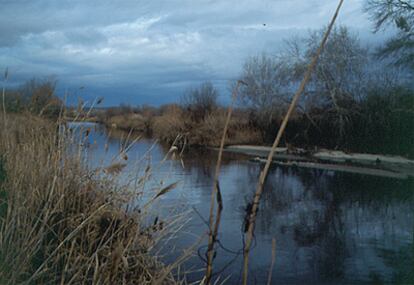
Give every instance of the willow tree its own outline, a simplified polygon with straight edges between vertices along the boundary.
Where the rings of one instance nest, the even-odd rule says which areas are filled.
[[[239,79],[247,84],[240,87],[240,99],[243,106],[248,108],[251,112],[252,118],[262,132],[263,138],[272,137],[274,136],[268,133],[268,129],[274,130],[274,122],[280,120],[286,109],[291,95],[288,91],[288,87],[290,83],[290,71],[285,60],[280,57],[271,56],[266,54],[257,56],[253,56],[247,59],[243,66],[242,72]]]
[[[404,66],[414,70],[414,0],[367,0],[365,9],[371,16],[371,18],[374,23],[374,31],[377,32],[388,27],[393,27],[397,29],[397,34],[388,40],[386,42],[378,51],[378,56],[381,58],[388,58],[397,65]]]
[[[332,128],[332,133],[337,140],[335,143],[340,144],[346,140],[345,136],[351,124],[351,118],[358,109],[358,102],[360,102],[364,94],[363,90],[366,82],[367,70],[369,63],[368,50],[362,46],[357,36],[353,34],[344,25],[333,29],[330,37],[325,47],[324,52],[320,57],[318,66],[316,67],[306,91],[306,104],[304,108],[310,110],[320,110],[320,114],[313,114],[315,121],[328,122]],[[303,39],[301,44],[290,45],[296,53],[296,57],[293,57],[296,64],[291,64],[294,68],[294,72],[298,78],[303,77],[303,73],[306,68],[306,64],[313,56],[323,35],[323,30],[319,30],[311,33],[308,37]]]

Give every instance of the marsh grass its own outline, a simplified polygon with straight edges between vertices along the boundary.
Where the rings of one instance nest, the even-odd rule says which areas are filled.
[[[179,264],[172,266],[164,266],[150,251],[162,237],[168,235],[169,228],[160,222],[145,224],[146,212],[136,206],[128,207],[141,194],[146,178],[138,179],[133,188],[117,184],[114,177],[124,169],[119,162],[102,169],[88,169],[82,157],[83,141],[73,138],[74,134],[61,126],[60,122],[52,122],[29,114],[7,115],[7,126],[0,130],[0,284],[178,284],[171,273]],[[174,184],[159,190],[155,200],[172,189]],[[73,155],[73,146],[78,150],[79,155]]]

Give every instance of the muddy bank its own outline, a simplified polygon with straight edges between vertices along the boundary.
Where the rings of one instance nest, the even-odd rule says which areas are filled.
[[[273,157],[275,163],[280,165],[301,167],[339,171],[379,176],[390,177],[404,179],[410,177],[414,177],[414,161],[400,156],[383,155],[379,154],[353,153],[346,153],[342,151],[321,149],[316,149],[312,151],[297,148],[291,149],[282,147],[277,149]],[[225,148],[226,152],[241,153],[252,157],[259,162],[264,162],[270,151],[271,147],[265,146],[243,145],[233,145]]]

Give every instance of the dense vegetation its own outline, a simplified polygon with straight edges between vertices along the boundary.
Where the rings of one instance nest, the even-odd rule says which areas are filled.
[[[84,164],[83,151],[90,130],[80,130],[74,133],[65,128],[57,128],[62,123],[44,119],[27,113],[18,115],[8,114],[0,119],[0,284],[9,284],[175,284],[171,271],[175,266],[165,267],[150,251],[158,240],[169,232],[169,227],[161,226],[159,222],[147,224],[145,220],[150,216],[141,212],[137,198],[141,195],[146,178],[137,177],[138,182],[134,186],[118,183],[116,176],[122,167],[117,158],[113,164],[97,169],[90,169]],[[157,197],[168,191],[163,188]],[[132,202],[134,207],[125,207]]]
[[[59,113],[62,109],[63,103],[61,99],[57,97],[55,92],[56,88],[56,81],[50,77],[45,79],[32,79],[15,89],[8,89],[4,97],[5,101],[5,109],[9,112],[15,113],[28,112],[38,116],[58,118]],[[6,79],[7,80],[8,75],[6,70]]]

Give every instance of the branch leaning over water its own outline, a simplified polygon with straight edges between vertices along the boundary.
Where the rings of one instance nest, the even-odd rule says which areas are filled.
[[[274,154],[283,134],[290,117],[295,107],[300,96],[303,92],[308,82],[322,52],[338,15],[344,0],[340,0],[335,13],[325,33],[321,43],[306,71],[305,75],[298,89],[293,98],[277,134],[263,170],[261,171],[253,201],[252,210],[251,210],[244,253],[243,272],[243,284],[247,285],[248,269],[248,265],[249,253],[254,231],[254,227],[258,208],[264,185],[272,160]]]
[[[239,80],[236,85],[233,91],[231,103],[228,108],[226,120],[222,136],[215,170],[215,174],[213,183],[213,187],[211,195],[211,199],[209,219],[209,239],[207,253],[207,263],[205,279],[205,284],[210,284],[211,279],[212,275],[212,267],[214,256],[214,244],[216,240],[220,223],[221,217],[221,213],[223,206],[221,197],[221,193],[219,185],[219,176],[224,146],[226,136],[230,120],[233,110],[233,106],[237,97],[238,93],[238,89],[241,84],[247,84],[240,80]],[[214,219],[214,213],[215,201],[217,198],[217,205],[218,203],[215,222]]]

